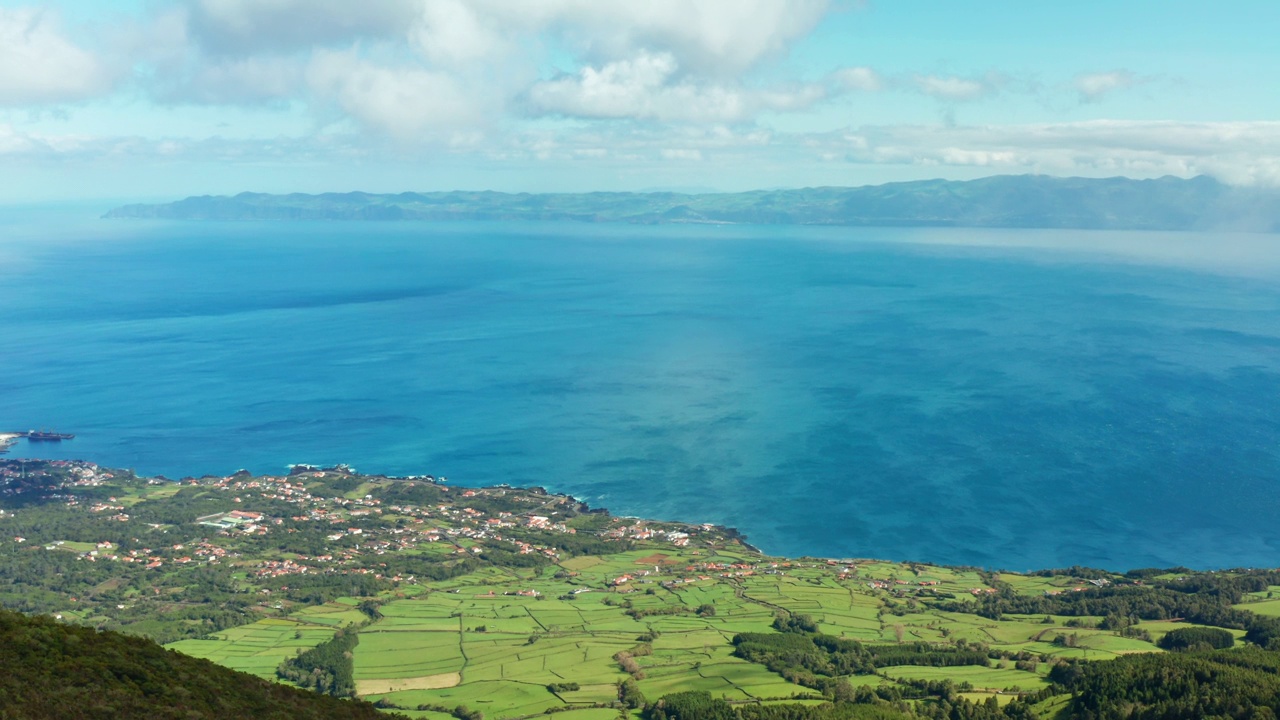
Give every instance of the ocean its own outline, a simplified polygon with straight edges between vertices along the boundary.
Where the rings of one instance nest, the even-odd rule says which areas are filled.
[[[1005,230],[479,223],[220,223],[98,220],[102,208],[0,209],[0,431],[48,428],[78,435],[72,442],[16,445],[9,457],[81,458],[173,478],[235,471],[283,472],[288,463],[348,464],[367,472],[445,475],[453,485],[538,484],[621,514],[733,525],[767,553],[937,562],[1019,570],[1080,564],[1110,568],[1277,566],[1280,555],[1280,237],[1263,235]]]

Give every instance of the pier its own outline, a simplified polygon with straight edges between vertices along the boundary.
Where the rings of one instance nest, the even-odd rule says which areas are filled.
[[[0,432],[0,454],[6,454],[19,439],[24,438],[31,442],[59,442],[74,439],[76,435],[43,430]]]
[[[24,436],[30,441],[50,441],[57,442],[74,439],[76,435],[60,433],[44,430],[39,431],[31,430],[24,433],[18,433]]]

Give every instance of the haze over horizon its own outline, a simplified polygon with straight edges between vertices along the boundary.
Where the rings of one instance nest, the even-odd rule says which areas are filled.
[[[116,2],[0,0],[0,158],[6,166],[0,197],[5,204],[93,198],[161,200],[201,194],[479,189],[556,192],[695,188],[726,192],[763,188],[869,184],[927,178],[965,179],[1000,174],[1154,177],[1208,175],[1232,184],[1275,186],[1280,177],[1280,98],[1264,92],[1277,54],[1269,30],[1280,21],[1280,6],[1259,2],[1236,3],[1230,11],[1190,2],[1050,5],[998,2],[974,8],[921,2],[863,3],[822,0],[607,4],[572,0],[533,2],[382,0],[177,0]]]

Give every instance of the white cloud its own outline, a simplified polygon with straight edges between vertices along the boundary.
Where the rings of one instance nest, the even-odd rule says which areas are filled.
[[[431,62],[450,64],[472,60],[484,61],[540,34],[554,37],[590,63],[603,64],[645,51],[675,55],[681,67],[700,74],[730,75],[742,72],[768,58],[785,52],[793,42],[807,35],[827,12],[832,0],[648,0],[642,3],[618,3],[589,0],[542,0],[512,3],[507,0],[209,0],[185,0],[192,35],[207,51],[218,54],[286,53],[308,48],[345,46],[358,39],[402,41],[409,37]]]
[[[90,161],[103,158],[139,162],[150,160],[212,162],[237,164],[331,162],[344,166],[352,158],[403,163],[448,153],[470,166],[509,167],[531,162],[624,163],[647,169],[674,162],[694,162],[714,173],[733,172],[737,187],[776,185],[777,162],[792,167],[831,162],[920,168],[905,176],[963,176],[1032,172],[1060,175],[1155,177],[1169,174],[1186,177],[1205,173],[1234,184],[1280,186],[1280,121],[1194,123],[1123,121],[949,127],[938,125],[880,126],[817,134],[779,134],[742,126],[604,124],[477,135],[465,129],[447,130],[434,118],[430,127],[447,139],[441,149],[374,148],[354,133],[254,140],[111,137],[33,134],[0,124],[0,157],[54,157]],[[410,123],[394,131],[412,134],[428,126]],[[359,72],[354,80],[345,76],[337,83],[360,82]],[[369,122],[387,122],[379,115]]]
[[[704,168],[736,158],[773,158],[779,166],[798,158],[927,167],[985,168],[993,172],[1188,174],[1206,172],[1236,182],[1280,183],[1280,125],[1273,123],[1170,123],[1109,121],[977,126],[910,125],[824,133],[768,132],[755,124],[770,113],[800,113],[843,94],[891,91],[936,97],[945,107],[1000,95],[1041,93],[1035,82],[997,74],[882,74],[867,66],[842,67],[814,82],[788,82],[780,59],[824,17],[834,0],[652,0],[628,3],[570,0],[161,0],[127,43],[98,56],[71,41],[52,11],[0,9],[0,106],[35,106],[90,98],[110,90],[117,67],[102,60],[119,55],[126,67],[139,69],[134,87],[160,103],[269,104],[312,114],[316,127],[343,134],[227,144],[195,138],[86,138],[31,130],[39,125],[0,126],[0,154],[238,158],[393,153],[379,142],[385,137],[468,158],[556,159],[615,163],[701,160]],[[1149,80],[1127,69],[1080,74],[1054,91],[1091,103]]]
[[[840,92],[875,81],[874,74],[851,69],[840,85],[810,83],[749,88],[742,77],[760,64],[785,53],[794,42],[808,34],[826,13],[832,0],[649,0],[643,3],[603,3],[592,0],[541,0],[515,3],[500,0],[172,0],[151,13],[149,26],[135,30],[129,54],[141,68],[140,85],[151,97],[164,103],[233,104],[292,103],[311,108],[322,123],[332,122],[335,107],[369,131],[406,137],[458,118],[520,121],[520,110],[537,115],[700,122],[747,122],[763,111],[792,111],[809,107],[832,91]],[[538,81],[537,72],[553,57],[572,68],[564,76]],[[400,106],[395,113],[387,102],[393,97]]]
[[[786,4],[770,0],[701,0],[697,2],[654,0],[643,3],[602,3],[591,0],[546,0],[535,3],[512,3],[493,0],[438,0],[428,3],[415,35],[415,45],[433,62],[451,66],[512,57],[534,36],[553,37],[581,61],[576,71],[548,80],[511,84],[510,97],[521,96],[532,113],[591,118],[636,119],[665,121],[742,122],[765,110],[791,110],[807,107],[822,98],[826,89],[814,84],[787,87],[745,88],[740,77],[763,60],[785,51],[791,43],[808,33],[827,11],[829,0],[806,0]],[[510,78],[511,71],[489,73]]]
[[[418,14],[420,2],[412,0],[238,0],[193,0],[186,3],[192,37],[198,39],[203,50],[216,54],[283,53],[323,46],[344,45],[355,39],[401,36]]]
[[[763,59],[783,52],[791,43],[810,32],[827,11],[827,0],[795,0],[791,2],[772,0],[705,0],[691,3],[684,0],[649,0],[641,3],[619,3],[611,12],[600,12],[589,27],[600,37],[600,32],[609,39],[608,28],[615,28],[612,42],[620,44],[623,54],[635,47],[654,47],[671,52],[680,59],[682,66],[694,72],[715,75],[738,74],[754,66]],[[587,0],[586,4],[598,7],[612,5]]]
[[[30,136],[15,129],[12,125],[0,124],[0,155],[17,155],[30,153],[37,149],[37,145]]]
[[[577,74],[535,84],[528,93],[534,112],[589,118],[629,118],[668,121],[741,122],[752,118],[762,110],[794,110],[806,108],[825,97],[827,91],[820,85],[811,84],[776,88],[754,89],[674,79],[678,76],[679,67],[675,57],[668,53],[656,54],[642,53],[634,58],[608,63],[601,67],[585,67]]]
[[[182,100],[210,104],[251,104],[286,100],[295,95],[303,85],[305,65],[300,59],[292,57],[252,56],[244,58],[229,58],[200,65],[193,76],[186,79],[182,86]]]
[[[808,34],[829,10],[830,0],[649,0],[642,2],[600,2],[596,0],[544,0],[512,3],[506,0],[471,0],[467,3],[478,15],[525,33],[548,31],[595,66],[630,57],[642,51],[673,54],[681,68],[697,74],[723,77],[738,74],[769,58],[785,52],[792,43]]]
[[[701,73],[738,73],[782,51],[814,28],[828,10],[832,0],[648,0],[642,3],[619,3],[590,0],[542,0],[519,2],[504,0],[224,0],[184,0],[193,34],[211,53],[289,52],[305,48],[343,46],[357,39],[404,39],[408,32],[433,61],[481,59],[491,50],[508,50],[511,39],[549,32],[591,61],[599,63],[630,56],[641,50],[672,53],[683,67]]]
[[[693,149],[680,148],[682,149],[664,148],[660,153],[662,158],[669,160],[699,161],[703,159],[701,151]]]
[[[569,76],[536,84],[529,93],[533,104],[546,112],[593,117],[653,117],[668,108],[655,108],[654,103],[662,99],[653,97],[667,89],[666,84],[677,68],[676,58],[666,53],[654,55],[644,53],[633,59],[609,63],[600,68],[584,67],[577,76]]]
[[[1079,95],[1080,101],[1085,103],[1098,101],[1104,96],[1116,91],[1128,89],[1142,81],[1133,73],[1126,70],[1116,70],[1108,72],[1090,73],[1077,75],[1073,81],[1073,86]]]
[[[105,93],[111,86],[113,75],[99,57],[73,43],[64,35],[57,16],[50,11],[31,8],[8,9],[0,7],[0,105],[39,105],[81,100]]]
[[[998,90],[997,84],[989,79],[981,80],[956,76],[918,75],[913,78],[913,85],[923,94],[943,100],[950,101],[972,101],[991,94]]]
[[[469,63],[490,62],[504,59],[514,51],[515,33],[506,24],[501,14],[486,13],[474,3],[468,3],[461,0],[431,0],[420,5],[420,13],[410,33],[410,38],[415,48],[431,63],[451,67],[463,67]]]
[[[832,74],[832,79],[838,88],[845,91],[858,91],[873,92],[882,90],[884,86],[884,81],[876,71],[867,67],[846,67],[838,70]]]
[[[398,140],[423,140],[430,136],[439,137],[470,128],[482,120],[478,97],[459,84],[451,74],[411,66],[397,67],[379,65],[361,58],[353,51],[318,51],[313,55],[306,75],[308,85],[318,99],[332,103],[364,126],[383,132]]]
[[[304,99],[306,91],[305,73],[308,63],[308,53],[273,54],[267,53],[237,55],[204,52],[197,38],[192,37],[188,14],[183,8],[171,8],[152,18],[152,22],[145,26],[131,28],[131,32],[123,34],[120,54],[134,56],[137,67],[145,69],[137,77],[137,85],[155,101],[168,105],[191,104],[213,106],[285,105],[292,100]]]
[[[1231,183],[1280,185],[1280,121],[1187,123],[1181,122],[1100,120],[1074,123],[974,126],[925,125],[866,127],[854,132],[830,134],[815,147],[829,157],[841,157],[849,162],[947,166],[986,167],[995,172],[1041,172],[1050,174],[1123,175],[1143,176],[1209,174]]]

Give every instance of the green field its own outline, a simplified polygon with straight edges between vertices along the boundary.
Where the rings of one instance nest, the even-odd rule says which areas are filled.
[[[814,692],[734,655],[733,638],[740,633],[770,633],[778,612],[811,616],[821,633],[871,644],[924,643],[931,647],[980,647],[1005,655],[986,666],[941,667],[901,665],[845,678],[853,687],[905,687],[917,681],[950,681],[979,703],[993,696],[1001,703],[1048,686],[1045,674],[1057,659],[1103,660],[1134,652],[1160,652],[1153,643],[1173,629],[1193,626],[1182,621],[1145,621],[1137,625],[1152,641],[1097,628],[1103,617],[1009,614],[995,620],[969,612],[995,583],[1026,597],[1072,591],[1084,581],[1064,576],[1033,577],[884,562],[830,563],[821,561],[761,563],[745,553],[672,548],[654,544],[607,556],[579,556],[541,568],[486,567],[452,579],[406,587],[381,602],[376,620],[356,607],[360,598],[343,598],[170,647],[270,678],[281,659],[326,639],[339,627],[359,628],[352,663],[357,689],[365,699],[385,701],[413,716],[445,720],[447,715],[415,708],[468,706],[495,720],[554,712],[585,720],[616,717],[617,709],[592,706],[613,704],[620,682],[630,676],[615,657],[620,652],[634,653],[634,680],[647,699],[687,690],[703,690],[732,702],[776,702]],[[1252,597],[1242,607],[1264,614],[1280,614],[1280,600]],[[928,595],[914,594],[922,586],[949,602],[945,611]],[[1014,668],[1013,657],[1030,658],[1035,671]],[[548,685],[574,683],[578,688],[553,692]]]
[[[654,570],[654,547],[604,557],[580,557],[544,570],[489,569],[432,585],[423,592],[381,605],[382,618],[362,625],[353,659],[356,678],[372,700],[385,699],[402,708],[467,705],[496,720],[576,707],[571,716],[592,720],[609,712],[588,706],[615,701],[618,682],[628,677],[613,656],[650,640],[636,661],[643,674],[637,685],[648,698],[686,690],[704,690],[733,702],[776,701],[812,692],[733,654],[732,637],[741,632],[768,632],[779,609],[812,616],[822,633],[873,643],[920,642],[943,645],[964,642],[1024,656],[1103,659],[1133,652],[1158,652],[1152,643],[1092,627],[1102,618],[1010,615],[996,621],[965,612],[947,612],[919,602],[903,608],[888,592],[868,586],[869,581],[934,581],[968,596],[984,587],[977,573],[883,563],[860,565],[857,577],[842,576],[828,565],[796,563],[779,571],[722,575],[688,569],[695,564],[717,561],[733,564],[741,558],[667,551]],[[267,675],[281,656],[318,636],[294,639],[291,621],[306,622],[309,629],[369,621],[348,599],[297,611],[285,620],[264,620],[218,641],[186,641],[177,648]],[[1015,669],[1009,660],[995,660],[990,667],[888,667],[879,674],[849,677],[852,685],[878,685],[917,680],[947,680],[970,689],[968,696],[978,700],[997,695],[1001,701],[1046,687],[1047,662],[1038,663],[1037,672]],[[1070,578],[1027,578],[1005,574],[999,578],[1020,593],[1037,594],[1074,585]],[[1139,624],[1155,640],[1184,622],[1146,622]],[[552,693],[547,684],[577,682],[578,690]],[[623,586],[612,586],[614,579],[629,574],[634,578]],[[1271,601],[1249,602],[1250,609],[1271,607]],[[709,606],[715,613],[694,613]]]
[[[353,654],[354,677],[368,700],[384,699],[420,717],[440,716],[414,707],[468,705],[496,720],[570,708],[572,717],[595,720],[611,712],[589,706],[614,702],[619,682],[628,677],[613,656],[649,642],[635,660],[642,672],[637,685],[648,698],[686,690],[704,690],[733,702],[776,701],[812,692],[733,654],[732,637],[741,632],[768,632],[779,609],[812,616],[823,633],[871,643],[923,642],[943,645],[960,642],[1035,656],[1103,659],[1125,653],[1158,651],[1151,643],[1088,627],[1069,627],[1066,617],[1008,616],[998,621],[963,612],[946,612],[920,602],[904,609],[885,592],[868,586],[869,578],[937,581],[967,593],[982,582],[976,573],[882,563],[861,566],[857,577],[843,577],[826,564],[812,563],[738,575],[689,570],[695,563],[740,561],[738,556],[710,556],[670,551],[654,566],[655,547],[604,557],[580,557],[542,570],[490,568],[418,589],[382,604],[374,622],[349,597],[216,634],[213,639],[181,641],[170,647],[270,678],[282,658],[328,638],[336,627],[359,625],[359,642]],[[1047,663],[1039,663],[1038,672],[1014,669],[1011,661],[993,661],[992,667],[888,667],[881,674],[849,677],[851,684],[874,686],[914,680],[946,680],[972,688],[970,695],[980,700],[992,694],[1030,692],[1046,686]],[[1070,585],[1070,579],[1004,577],[1020,593]],[[1142,623],[1154,639],[1185,623]],[[578,690],[553,693],[546,686],[553,683],[578,683]],[[611,586],[615,579],[629,573],[634,579],[621,587]],[[1072,646],[1054,643],[1055,637],[1072,635]],[[1095,625],[1099,618],[1074,618],[1075,624]]]
[[[1034,673],[1019,670],[969,666],[945,668],[929,667],[899,666],[884,669],[884,674],[891,678],[935,680],[947,679],[957,683],[966,682],[970,683],[976,691],[997,691],[1001,690],[1024,691],[1033,691],[1049,685],[1044,678]]]
[[[275,670],[282,660],[295,654],[298,650],[312,647],[333,637],[333,629],[306,624],[294,620],[273,618],[216,633],[208,639],[178,641],[167,646],[186,654],[211,660],[225,666],[267,678],[275,679]]]
[[[680,691],[701,690],[732,703],[772,703],[843,695],[923,704],[964,697],[1002,703],[1046,688],[1052,668],[1078,659],[1110,661],[1132,653],[1161,652],[1154,643],[1195,619],[1232,628],[1238,641],[1280,615],[1280,573],[1265,571],[1107,573],[1083,568],[1027,574],[864,559],[770,558],[752,550],[727,528],[613,517],[541,489],[445,487],[437,483],[363,476],[341,468],[304,470],[286,477],[210,476],[174,484],[125,475],[118,481],[94,465],[50,463],[33,468],[67,505],[31,506],[3,516],[15,540],[0,547],[12,571],[0,579],[0,601],[100,629],[120,629],[165,640],[170,648],[267,678],[286,677],[309,688],[364,697],[415,717],[501,720],[564,712],[572,720],[636,716],[617,702],[624,693],[637,705]],[[242,524],[211,528],[200,517],[226,517],[237,509]],[[82,534],[65,523],[79,512],[96,517]]]
[[[1244,603],[1236,606],[1238,608],[1247,610],[1256,614],[1275,617],[1280,617],[1280,598],[1266,599],[1253,602]],[[1276,591],[1268,591],[1269,594]]]

